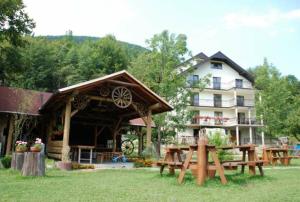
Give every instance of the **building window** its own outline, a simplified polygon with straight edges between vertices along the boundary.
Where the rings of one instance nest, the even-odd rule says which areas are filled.
[[[221,89],[221,77],[213,77],[213,89]]]
[[[199,124],[199,118],[200,112],[198,111],[193,111],[192,114],[193,112],[193,117],[191,121],[192,124]]]
[[[221,112],[214,112],[215,124],[216,125],[223,125],[223,113]]]
[[[214,94],[214,107],[222,107],[222,95],[220,94]]]
[[[244,106],[244,96],[237,96],[237,106]]]
[[[200,94],[196,93],[192,95],[191,105],[194,106],[199,106],[199,95]]]
[[[243,88],[243,80],[241,79],[237,79],[235,80],[236,84],[236,88]]]
[[[199,75],[192,75],[188,77],[188,83],[190,87],[192,87],[196,86],[196,85],[199,81]]]
[[[222,63],[216,62],[211,62],[211,68],[216,69],[222,69]]]
[[[240,113],[239,111],[238,116],[238,124],[246,124],[246,120],[245,113]]]

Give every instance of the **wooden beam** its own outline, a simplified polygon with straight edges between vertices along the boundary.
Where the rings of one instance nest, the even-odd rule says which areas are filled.
[[[92,100],[103,101],[109,102],[113,102],[114,101],[110,98],[108,98],[97,96],[88,95],[88,98]]]
[[[64,162],[68,162],[70,161],[69,154],[70,151],[69,142],[70,124],[71,120],[71,98],[68,98],[65,109],[65,113],[64,128],[63,140],[62,157],[62,161]]]
[[[161,104],[160,103],[156,103],[156,104],[150,106],[149,109],[149,110],[153,110],[157,109],[161,107]]]
[[[7,155],[11,154],[12,150],[13,133],[14,125],[14,119],[13,115],[10,115],[9,122],[8,136],[7,141],[6,151],[6,155]]]
[[[138,109],[134,104],[130,105],[132,106],[135,111],[136,109],[136,111],[140,116],[140,117],[144,122],[146,126],[147,124],[147,120],[144,116]]]
[[[78,112],[80,111],[77,109],[71,112],[71,117],[72,117]]]
[[[113,130],[113,152],[116,152],[116,138],[118,131],[118,129],[122,121],[122,118],[119,118]]]
[[[116,80],[107,80],[107,82],[108,82],[121,85],[133,87],[139,87],[139,85],[138,84],[130,83],[122,81]]]
[[[150,130],[152,130],[151,126],[152,120],[152,112],[150,109],[148,112],[146,126],[147,126],[147,130],[146,137],[147,138],[146,141],[147,148],[151,147],[151,137],[152,133],[151,135],[152,131]]]

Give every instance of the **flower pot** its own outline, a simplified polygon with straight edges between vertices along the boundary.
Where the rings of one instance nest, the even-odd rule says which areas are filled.
[[[33,152],[40,152],[41,150],[41,148],[35,147],[30,147],[30,151]]]
[[[16,150],[14,150],[18,153],[23,153],[27,151],[27,148],[25,147],[16,147]]]
[[[210,179],[214,178],[216,174],[216,170],[208,170],[208,176]]]

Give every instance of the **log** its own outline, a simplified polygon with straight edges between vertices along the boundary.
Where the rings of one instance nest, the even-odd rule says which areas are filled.
[[[50,146],[57,147],[62,147],[63,145],[63,141],[51,141],[46,145],[48,146],[52,147]]]
[[[50,153],[49,153],[46,155],[50,158],[61,160],[62,156],[62,154]]]
[[[12,155],[11,167],[12,169],[21,171],[23,166],[24,160],[24,153],[20,153],[14,152]]]
[[[45,161],[44,154],[43,154],[40,152],[26,152],[24,158],[24,162],[22,170],[22,175],[25,176],[44,176],[45,174]]]
[[[62,147],[48,147],[47,152],[50,153],[54,153],[61,154],[62,152]]]

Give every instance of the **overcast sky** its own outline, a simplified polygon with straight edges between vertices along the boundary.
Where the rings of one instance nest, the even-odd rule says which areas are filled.
[[[72,30],[74,35],[97,36],[101,37],[112,33],[119,40],[145,46],[145,40],[150,38],[154,34],[166,29],[175,34],[183,33],[187,35],[189,48],[193,54],[204,52],[209,56],[220,50],[244,68],[252,67],[262,63],[264,57],[268,58],[269,62],[273,63],[284,74],[293,74],[300,79],[300,66],[298,61],[300,57],[300,0],[264,1],[260,0],[226,1],[217,0],[213,1],[187,0],[150,0],[146,1],[138,0],[127,1],[123,0],[109,0],[105,1],[99,0],[24,0],[27,12],[36,21],[35,35],[63,35],[68,30]]]

